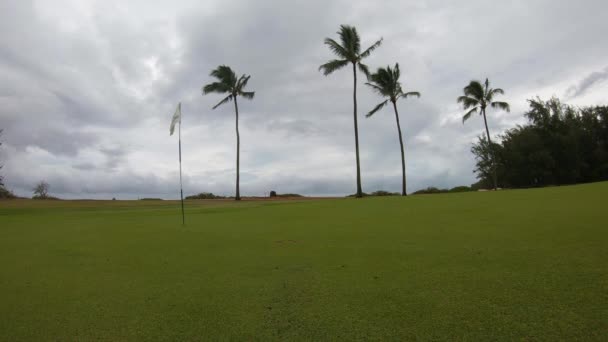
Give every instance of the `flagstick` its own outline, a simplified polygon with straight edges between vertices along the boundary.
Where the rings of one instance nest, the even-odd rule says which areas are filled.
[[[179,154],[180,174],[180,191],[181,199],[182,219],[182,224],[185,225],[184,201],[183,196],[183,189],[182,176],[181,145],[181,102],[180,104],[180,108],[179,129],[178,127],[179,133]]]

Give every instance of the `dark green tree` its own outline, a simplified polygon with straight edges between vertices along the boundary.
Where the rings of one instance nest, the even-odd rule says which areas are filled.
[[[369,70],[367,66],[361,62],[363,59],[369,57],[373,51],[381,45],[382,39],[377,41],[365,50],[361,51],[361,44],[359,35],[355,27],[341,24],[340,29],[337,33],[340,39],[340,43],[331,38],[327,38],[323,41],[338,58],[330,61],[320,66],[319,69],[326,76],[351,64],[354,78],[353,97],[353,102],[354,108],[353,112],[355,139],[356,157],[357,188],[356,197],[363,197],[361,182],[359,150],[357,111],[357,99],[356,95],[357,85],[357,68],[367,76],[369,75]]]
[[[379,68],[374,74],[370,75],[367,85],[380,95],[386,98],[386,100],[380,103],[367,114],[366,117],[370,117],[375,113],[387,105],[389,101],[392,103],[396,120],[401,151],[402,171],[402,196],[406,196],[406,174],[404,146],[397,107],[397,100],[401,98],[406,98],[412,96],[420,97],[420,93],[415,91],[408,92],[404,92],[399,80],[400,74],[399,64],[397,63],[393,69],[389,65],[385,68]]]
[[[534,187],[581,183],[608,180],[608,150],[606,125],[608,121],[608,106],[576,107],[565,105],[555,98],[545,101],[537,98],[529,100],[530,109],[523,115],[529,120],[528,124],[510,129],[502,135],[500,144],[492,144],[493,159],[488,159],[489,149],[486,138],[481,139],[471,148],[477,160],[475,173],[483,184],[491,180],[490,167],[495,166],[499,177],[499,185],[506,187]]]
[[[501,88],[491,89],[487,77],[483,85],[478,80],[473,80],[463,89],[464,95],[457,98],[457,102],[463,105],[464,110],[468,110],[463,117],[463,123],[471,117],[475,113],[479,112],[479,114],[483,116],[487,138],[490,146],[492,146],[491,139],[487,122],[486,111],[488,106],[504,110],[508,112],[510,111],[510,105],[506,102],[498,101],[494,101],[494,97],[497,95],[502,95],[505,93]],[[498,187],[496,171],[496,166],[494,166],[494,177],[493,181],[495,191]]]
[[[239,117],[238,104],[237,99],[239,96],[250,100],[254,98],[255,92],[247,91],[244,90],[251,76],[247,75],[243,75],[237,78],[236,74],[229,66],[221,65],[211,72],[210,75],[218,80],[208,84],[203,87],[202,91],[204,95],[211,93],[227,94],[227,96],[212,108],[215,109],[221,105],[231,101],[234,102],[236,121],[237,154],[236,163],[236,191],[235,200],[241,200],[239,187],[240,181],[240,152]]]

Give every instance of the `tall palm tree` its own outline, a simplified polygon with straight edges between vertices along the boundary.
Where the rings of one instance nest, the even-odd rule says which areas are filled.
[[[240,200],[240,191],[239,187],[240,179],[239,175],[240,157],[240,139],[238,122],[239,118],[238,105],[237,100],[238,96],[245,98],[250,100],[254,98],[255,92],[243,91],[251,76],[247,75],[243,75],[239,78],[237,78],[236,74],[229,66],[221,65],[211,72],[209,75],[217,79],[217,81],[206,85],[202,88],[203,95],[214,93],[229,94],[211,109],[215,109],[226,102],[234,101],[236,120],[237,153],[236,164],[236,193],[235,200]]]
[[[381,45],[382,39],[377,41],[367,49],[361,52],[360,38],[355,27],[341,24],[340,29],[337,33],[340,39],[340,44],[331,38],[327,38],[323,41],[338,58],[330,61],[320,66],[319,69],[326,76],[346,66],[350,63],[352,66],[354,81],[353,95],[354,113],[353,111],[355,136],[356,158],[357,184],[357,188],[356,197],[363,197],[361,183],[358,132],[357,111],[357,100],[356,96],[357,82],[357,68],[367,76],[369,75],[369,70],[367,66],[360,61],[369,56],[377,48]]]
[[[492,151],[492,145],[486,115],[486,110],[488,106],[504,110],[508,112],[510,111],[510,105],[506,102],[498,101],[494,101],[494,97],[497,95],[504,95],[503,89],[499,88],[494,89],[490,87],[489,81],[486,77],[485,83],[482,85],[478,80],[473,80],[463,89],[464,95],[457,98],[457,102],[463,105],[464,110],[468,110],[463,117],[463,123],[471,117],[475,113],[479,112],[479,114],[483,116],[490,151]],[[494,189],[498,189],[496,170],[496,165],[493,165],[493,175]]]
[[[404,146],[397,107],[396,103],[399,98],[406,98],[412,96],[420,97],[420,93],[415,91],[408,92],[404,92],[399,80],[400,74],[399,64],[397,62],[393,70],[389,65],[385,68],[379,68],[374,74],[370,75],[369,80],[366,84],[379,94],[387,99],[379,104],[366,115],[366,117],[370,117],[378,111],[388,104],[389,100],[392,103],[395,115],[398,131],[401,150],[402,172],[402,196],[406,196],[406,174],[404,150]]]

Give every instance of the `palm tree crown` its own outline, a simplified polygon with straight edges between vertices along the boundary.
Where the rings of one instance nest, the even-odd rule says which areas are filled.
[[[243,75],[237,79],[236,73],[228,66],[222,65],[219,66],[210,73],[210,76],[214,77],[219,81],[205,85],[202,90],[204,95],[211,93],[217,93],[226,94],[230,94],[212,108],[215,109],[221,105],[230,101],[234,100],[237,96],[241,96],[247,99],[253,99],[256,92],[251,92],[243,91],[251,76],[249,75]]]
[[[503,89],[499,88],[490,88],[489,80],[487,78],[483,85],[479,81],[475,80],[471,81],[463,90],[465,95],[458,97],[457,102],[463,104],[463,108],[468,111],[463,117],[463,123],[471,117],[471,115],[479,111],[480,115],[484,115],[487,107],[489,104],[492,108],[496,108],[504,110],[508,112],[510,111],[510,107],[507,102],[497,101],[493,101],[496,95],[503,95],[504,93]]]
[[[341,44],[330,38],[327,38],[323,41],[338,58],[330,61],[320,66],[319,68],[323,73],[326,76],[344,67],[350,63],[358,65],[359,70],[367,76],[369,75],[369,70],[367,66],[360,61],[369,56],[377,48],[382,44],[382,39],[377,41],[361,53],[360,37],[355,27],[341,24],[340,29],[337,33],[339,35]]]
[[[406,98],[412,96],[420,97],[420,93],[415,91],[409,92],[404,92],[399,80],[400,74],[399,64],[396,62],[394,69],[389,66],[385,68],[378,68],[377,72],[369,76],[369,82],[365,83],[372,88],[376,92],[380,95],[388,99],[379,104],[366,115],[368,118],[381,109],[390,101],[394,104],[400,98]]]

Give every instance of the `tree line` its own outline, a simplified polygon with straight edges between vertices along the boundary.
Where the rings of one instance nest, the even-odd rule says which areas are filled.
[[[528,100],[529,110],[524,114],[528,121],[527,123],[508,130],[500,136],[500,142],[496,143],[481,136],[471,149],[476,158],[475,172],[482,186],[490,186],[497,177],[499,187],[518,188],[573,184],[608,180],[608,106],[589,106],[580,108],[562,103],[557,97],[546,101],[537,98]]]

